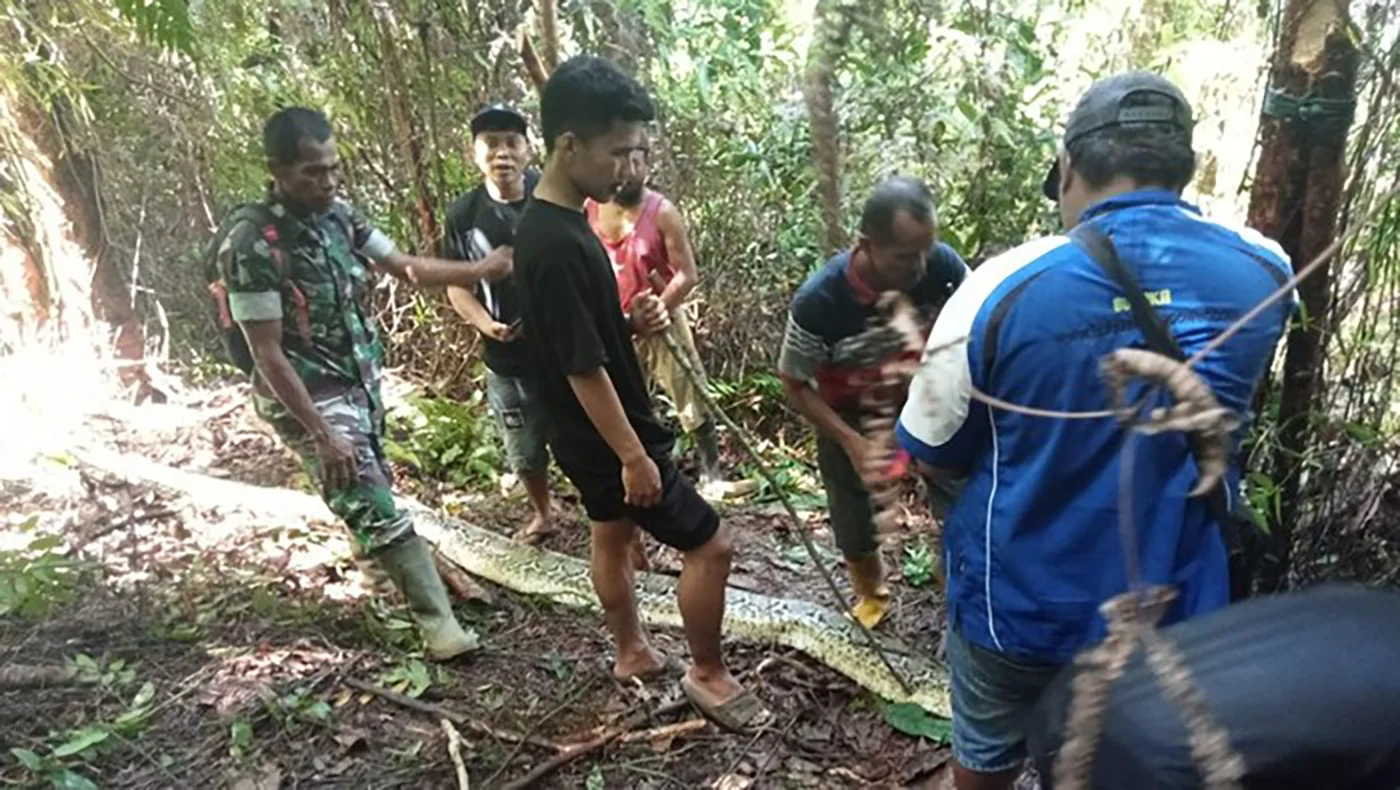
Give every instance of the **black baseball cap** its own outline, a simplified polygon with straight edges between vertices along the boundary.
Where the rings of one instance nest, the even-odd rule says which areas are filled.
[[[474,115],[470,123],[470,131],[474,137],[482,132],[493,131],[515,131],[526,135],[528,128],[528,123],[524,115],[508,104],[498,102],[486,105]]]
[[[1066,123],[1062,149],[1084,137],[1108,128],[1148,125],[1160,125],[1178,130],[1186,144],[1190,146],[1194,122],[1189,102],[1177,87],[1162,76],[1147,71],[1130,71],[1117,74],[1095,82],[1080,99]],[[1050,168],[1043,183],[1044,194],[1053,201],[1059,200],[1059,161],[1058,156]]]

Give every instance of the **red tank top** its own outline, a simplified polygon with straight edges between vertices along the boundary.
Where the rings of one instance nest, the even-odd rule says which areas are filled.
[[[636,221],[628,233],[615,241],[611,241],[603,236],[598,226],[598,204],[590,199],[585,201],[585,209],[589,223],[609,254],[617,282],[622,310],[627,311],[636,295],[650,289],[649,272],[656,271],[664,283],[669,283],[674,274],[656,218],[663,200],[659,193],[648,190]]]

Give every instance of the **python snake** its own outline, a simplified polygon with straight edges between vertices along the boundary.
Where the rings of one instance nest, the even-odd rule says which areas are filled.
[[[877,636],[888,659],[912,689],[906,694],[850,618],[829,608],[807,601],[763,595],[730,587],[727,593],[724,634],[757,643],[780,645],[799,650],[892,703],[914,703],[931,714],[945,718],[951,717],[947,672],[941,664],[891,637]],[[416,531],[467,572],[522,594],[540,595],[567,606],[597,609],[587,561],[513,541],[498,533],[443,514],[409,498],[399,496],[398,503],[413,515]],[[319,497],[291,490],[266,488],[179,470],[141,457],[97,449],[75,450],[71,453],[83,463],[124,479],[160,487],[195,499],[201,506],[334,523],[334,518]],[[664,574],[637,573],[638,616],[647,626],[678,627],[682,624],[676,598],[677,579]]]

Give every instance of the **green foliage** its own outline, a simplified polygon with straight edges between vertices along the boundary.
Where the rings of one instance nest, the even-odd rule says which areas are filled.
[[[123,713],[114,720],[96,723],[71,730],[49,733],[46,743],[50,747],[45,755],[29,749],[13,748],[9,751],[16,759],[35,779],[47,780],[51,787],[67,790],[96,790],[97,785],[80,770],[85,762],[100,755],[105,750],[118,748],[144,729],[152,712],[156,689],[153,683],[147,682],[142,685]]]
[[[411,659],[395,665],[378,679],[380,684],[396,692],[415,698],[419,696],[434,684],[433,672],[428,665],[417,659]]]
[[[908,735],[928,739],[938,744],[947,744],[951,737],[951,724],[948,720],[935,717],[915,703],[904,703],[890,704],[886,703],[883,707],[885,721],[893,728]]]
[[[55,535],[37,535],[23,548],[12,550],[0,550],[0,615],[15,615],[28,618],[42,617],[56,606],[65,605],[73,600],[83,572],[90,564],[69,557],[62,551],[63,539]],[[32,534],[38,523],[38,516],[33,516],[18,527],[18,534]]]
[[[921,541],[918,545],[905,547],[901,568],[904,580],[913,587],[917,588],[925,586],[934,579],[937,562],[937,558],[926,544]]]
[[[385,445],[386,453],[391,460],[410,465],[424,476],[444,481],[459,487],[490,485],[503,467],[501,448],[495,437],[494,424],[483,405],[484,388],[477,388],[465,403],[448,399],[411,396],[388,414],[389,437]]]
[[[121,15],[132,22],[144,37],[162,47],[192,55],[194,40],[187,0],[113,0],[113,4]]]

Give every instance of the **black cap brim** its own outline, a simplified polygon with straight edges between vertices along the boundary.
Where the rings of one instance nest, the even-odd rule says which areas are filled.
[[[1060,165],[1058,156],[1052,163],[1048,170],[1043,183],[1042,188],[1044,195],[1052,201],[1059,202]]]

